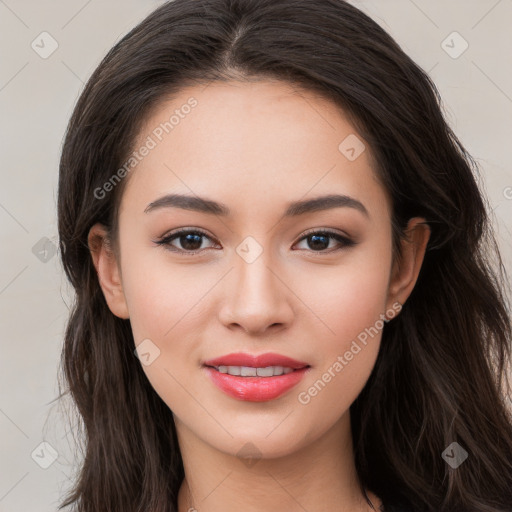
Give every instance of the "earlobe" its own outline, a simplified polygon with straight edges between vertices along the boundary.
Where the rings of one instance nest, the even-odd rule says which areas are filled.
[[[94,266],[96,270],[100,286],[102,290],[109,308],[114,315],[120,318],[129,319],[129,314],[127,304],[123,290],[121,276],[117,260],[114,252],[112,248],[107,228],[103,225],[97,222],[90,230],[88,236],[88,244]]]
[[[424,258],[426,249],[431,231],[424,218],[415,217],[409,220],[406,232],[406,239],[401,241],[401,258],[394,263],[393,269],[388,291],[388,307],[391,307],[393,303],[398,302],[403,305],[411,293],[416,283]]]

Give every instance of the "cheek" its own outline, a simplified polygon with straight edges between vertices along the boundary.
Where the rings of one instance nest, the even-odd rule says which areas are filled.
[[[335,304],[335,307],[328,308],[330,321],[337,336],[344,340],[356,337],[367,328],[372,327],[385,311],[387,292],[388,275],[375,269],[365,269],[360,272],[355,271],[339,280],[337,292],[331,297],[331,304]]]
[[[330,329],[323,328],[321,332],[327,332],[325,336],[317,337],[310,343],[315,346],[316,367],[309,377],[297,391],[297,400],[309,418],[322,417],[324,424],[330,424],[338,420],[341,414],[348,410],[363,389],[373,369],[378,355],[384,323],[380,315],[385,313],[387,274],[366,268],[364,272],[351,272],[331,280],[329,284],[331,292],[318,297],[318,311],[322,311],[321,319]],[[313,421],[307,427],[313,433],[317,433],[321,426]]]
[[[122,250],[123,285],[130,315],[130,320],[136,344],[146,338],[152,339],[160,346],[175,337],[177,332],[188,326],[195,316],[198,304],[208,285],[208,276],[194,265],[172,263],[164,247],[142,247],[127,240]]]
[[[151,249],[145,251],[131,252],[129,257],[123,260],[125,292],[128,302],[131,326],[136,346],[144,342],[149,351],[158,354],[150,364],[143,365],[143,369],[155,390],[169,406],[187,402],[191,398],[184,390],[183,385],[190,380],[190,372],[195,369],[201,358],[201,344],[207,329],[207,324],[213,317],[209,292],[215,287],[222,275],[219,271],[207,266],[171,263],[163,248]]]
[[[200,323],[205,321],[205,313],[201,299],[212,285],[208,285],[208,276],[202,276],[195,272],[192,265],[172,269],[164,256],[154,260],[150,266],[144,258],[134,257],[125,261],[127,269],[141,269],[134,271],[127,270],[125,291],[128,298],[131,327],[136,345],[141,347],[139,354],[150,353],[149,360],[147,365],[140,354],[142,368],[153,388],[162,399],[171,409],[183,410],[189,402],[190,396],[185,390],[194,361],[196,346],[195,338],[199,339],[202,329]]]
[[[314,269],[308,273],[308,279],[302,286],[301,296],[319,323],[327,352],[332,351],[331,347],[339,350],[366,329],[374,326],[385,312],[386,307],[391,258],[390,253],[385,250],[385,243],[383,247],[372,245],[364,250],[356,251],[338,266],[326,269]]]
[[[149,338],[159,345],[165,334],[172,327],[178,301],[176,291],[169,284],[165,277],[158,273],[158,268],[154,267],[133,273],[126,277],[127,284],[125,288],[130,316],[130,321],[136,345],[145,338]]]
[[[326,273],[320,278],[318,272],[308,280],[309,286],[303,290],[307,297],[307,303],[320,319],[319,325],[323,335],[311,340],[311,345],[315,347],[315,355],[317,363],[315,371],[299,391],[299,403],[307,405],[310,412],[318,408],[319,415],[327,403],[333,404],[327,414],[331,414],[333,419],[342,411],[347,409],[360,393],[371,373],[379,351],[382,331],[385,324],[381,315],[385,314],[389,274],[391,262],[391,247],[384,238],[381,245],[373,244],[349,258],[333,272]],[[310,335],[314,335],[316,331],[310,330]]]

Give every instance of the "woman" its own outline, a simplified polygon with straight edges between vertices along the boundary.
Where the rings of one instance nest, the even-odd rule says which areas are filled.
[[[158,8],[114,46],[92,75],[74,110],[63,147],[59,181],[58,212],[62,262],[78,297],[67,326],[62,360],[65,380],[83,423],[87,450],[76,485],[60,508],[73,503],[78,511],[227,511],[232,510],[447,511],[512,511],[512,421],[508,404],[511,333],[504,273],[482,194],[472,173],[478,168],[443,119],[434,83],[373,20],[342,0],[175,0]]]

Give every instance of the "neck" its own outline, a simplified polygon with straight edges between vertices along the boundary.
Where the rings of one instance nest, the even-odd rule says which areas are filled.
[[[319,510],[319,503],[326,510],[335,510],[339,512],[364,512],[379,511],[380,500],[372,493],[361,488],[355,468],[350,427],[349,414],[345,414],[333,428],[313,441],[288,454],[273,458],[255,457],[251,460],[234,455],[217,450],[197,437],[175,417],[176,427],[185,470],[185,476],[178,495],[178,512],[237,512],[241,509],[247,512],[257,512],[264,510],[271,512],[286,510],[290,512],[303,512],[307,510]]]

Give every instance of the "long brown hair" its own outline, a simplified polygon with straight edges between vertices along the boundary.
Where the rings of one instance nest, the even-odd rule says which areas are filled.
[[[385,326],[379,355],[369,381],[350,408],[356,465],[361,482],[381,498],[388,512],[401,505],[406,510],[437,512],[501,512],[512,510],[512,421],[508,403],[512,335],[506,274],[489,217],[489,207],[477,183],[479,168],[443,119],[440,96],[433,82],[373,20],[343,0],[177,0],[161,5],[112,48],[89,79],[77,103],[67,128],[60,164],[58,196],[58,225],[63,268],[77,295],[66,327],[61,366],[65,389],[60,396],[70,395],[79,413],[79,435],[86,448],[75,485],[59,508],[73,504],[78,512],[164,512],[177,510],[177,493],[185,475],[171,410],[154,391],[134,354],[134,341],[129,321],[114,316],[106,304],[87,244],[89,228],[100,221],[117,241],[118,206],[128,175],[106,194],[104,187],[128,159],[141,126],[151,109],[187,85],[226,80],[278,79],[322,95],[341,107],[371,147],[379,177],[392,198],[393,248],[398,248],[409,218],[424,216],[432,231],[417,284],[400,314]],[[468,459],[454,470],[441,455],[455,441],[468,453]]]

